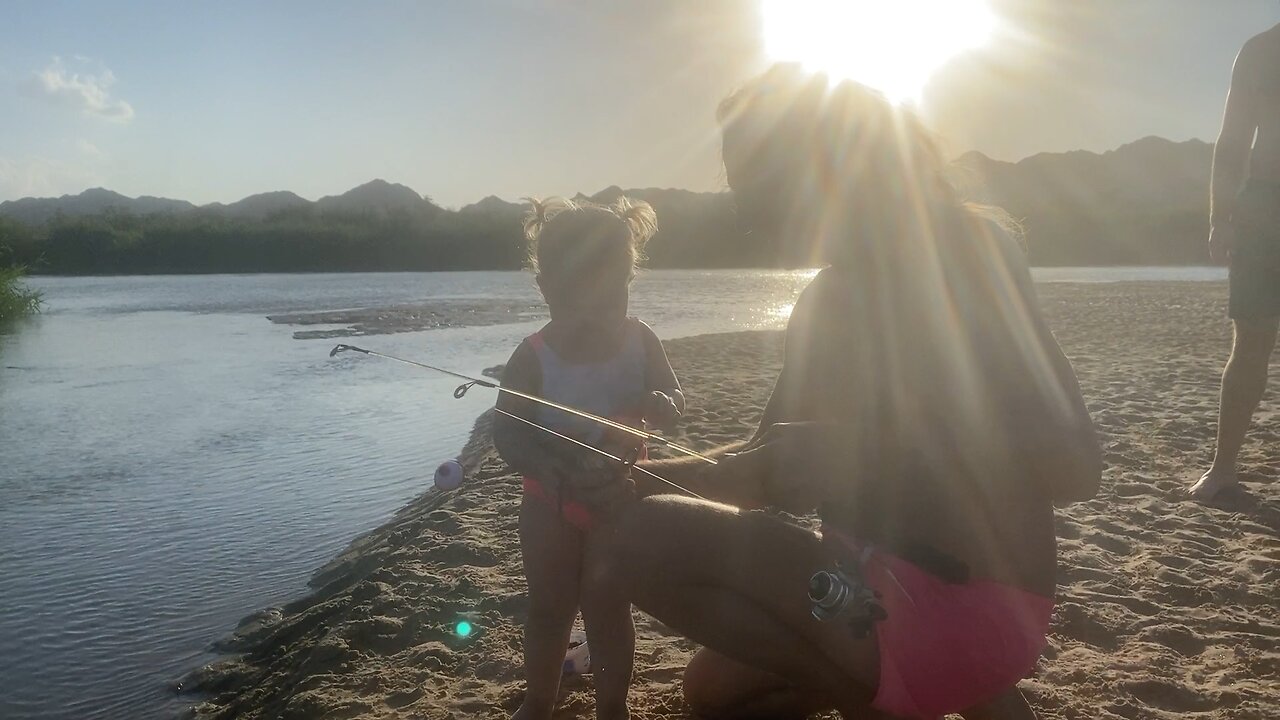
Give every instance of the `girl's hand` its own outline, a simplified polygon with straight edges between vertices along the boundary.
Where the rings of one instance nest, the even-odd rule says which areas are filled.
[[[585,462],[571,469],[563,475],[565,485],[569,490],[572,498],[588,507],[594,513],[607,517],[616,513],[627,504],[636,498],[635,482],[631,479],[628,466],[599,458],[599,462]]]
[[[664,432],[670,432],[674,431],[682,413],[675,401],[669,394],[656,390],[649,393],[646,397],[643,404],[643,418],[648,425]]]
[[[853,475],[849,463],[849,428],[838,424],[812,422],[776,423],[740,452],[720,460],[717,472],[738,475],[737,481],[759,485],[767,502],[775,507],[792,512],[804,512],[815,508],[826,500],[830,483]]]

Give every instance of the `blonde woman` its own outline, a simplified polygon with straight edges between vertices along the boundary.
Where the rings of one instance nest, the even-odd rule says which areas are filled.
[[[619,526],[610,577],[635,605],[705,646],[686,670],[684,693],[695,710],[708,718],[799,717],[830,707],[849,717],[937,718],[954,711],[968,718],[1034,718],[1017,688],[1045,645],[1055,590],[1054,506],[1093,496],[1102,468],[1100,447],[1071,367],[1042,319],[1021,247],[992,210],[965,205],[946,181],[946,166],[933,139],[913,116],[854,82],[830,86],[825,78],[782,65],[748,84],[721,106],[724,164],[744,222],[773,238],[792,260],[824,267],[797,301],[787,329],[784,365],[755,436],[711,469],[672,460],[645,466],[727,504],[664,496],[647,497],[631,508]],[[816,533],[769,514],[738,509],[762,504],[820,515],[823,530]],[[844,601],[816,613],[809,593],[845,587]]]

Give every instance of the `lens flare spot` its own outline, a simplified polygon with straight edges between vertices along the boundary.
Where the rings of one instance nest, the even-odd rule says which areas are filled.
[[[460,637],[463,638],[469,637],[474,631],[474,626],[469,622],[464,620],[458,622],[455,626],[455,634]]]

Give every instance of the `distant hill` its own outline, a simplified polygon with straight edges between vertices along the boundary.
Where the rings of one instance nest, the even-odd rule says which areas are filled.
[[[199,209],[207,212],[222,213],[232,217],[262,220],[279,213],[311,207],[313,203],[289,191],[275,191],[252,195],[229,205],[215,203],[203,206]]]
[[[527,206],[492,196],[457,210],[445,210],[407,186],[375,179],[346,192],[312,202],[287,191],[261,193],[233,203],[196,206],[184,201],[149,197],[131,198],[100,188],[58,198],[28,198],[0,203],[0,245],[9,244],[13,256],[37,272],[96,273],[487,269],[515,269],[525,255],[520,223]],[[1002,207],[1023,223],[1033,265],[1191,264],[1204,262],[1212,145],[1196,140],[1178,143],[1150,136],[1101,154],[1083,151],[1039,154],[1010,164],[974,152],[961,157],[954,163],[955,180],[969,198]],[[658,268],[777,267],[783,261],[771,238],[742,232],[736,223],[734,202],[730,193],[611,186],[584,198],[608,204],[623,194],[652,203],[658,215],[659,231],[648,245],[649,266]]]
[[[976,152],[961,157],[956,164],[961,169],[960,182],[973,198],[1001,206],[1025,224],[1033,263],[1047,265],[1074,264],[1176,264],[1205,262],[1209,190],[1213,145],[1197,140],[1175,143],[1158,137],[1148,137],[1101,154],[1082,151],[1039,154],[1014,163],[996,161]]]
[[[153,215],[174,215],[194,211],[202,215],[261,220],[278,213],[311,209],[321,212],[386,215],[401,212],[416,216],[433,216],[442,209],[407,186],[376,179],[338,195],[325,197],[315,202],[309,201],[289,191],[278,191],[255,194],[230,204],[214,203],[198,206],[186,201],[144,196],[133,198],[102,188],[88,189],[78,195],[67,195],[57,198],[26,198],[0,203],[0,214],[29,225],[42,225],[60,216],[69,218],[91,216],[112,212],[142,216]]]
[[[499,215],[522,215],[528,210],[528,205],[522,202],[518,203],[509,202],[495,196],[490,195],[477,202],[460,208],[458,212],[465,215],[482,215],[486,214]]]
[[[70,217],[96,215],[112,211],[143,215],[177,213],[194,209],[195,205],[186,201],[146,196],[131,198],[103,188],[91,188],[77,195],[64,195],[58,198],[29,198],[0,202],[0,215],[7,216],[25,224],[34,225],[43,224],[59,215]]]
[[[646,249],[650,267],[770,267],[775,265],[775,254],[771,241],[746,235],[738,227],[733,196],[727,192],[695,192],[686,190],[650,188],[624,190],[612,185],[586,199],[600,203],[612,203],[623,195],[650,203],[657,213],[659,230]]]
[[[354,213],[373,213],[385,215],[401,212],[419,216],[433,216],[442,209],[407,186],[376,179],[339,195],[323,197],[316,204],[316,208],[322,212],[332,211]]]

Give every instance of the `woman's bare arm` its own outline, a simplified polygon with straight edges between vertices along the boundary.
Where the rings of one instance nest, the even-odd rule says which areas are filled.
[[[1062,505],[1089,499],[1097,493],[1104,465],[1098,433],[1086,406],[1074,369],[1043,318],[1029,270],[1020,250],[1013,248],[1011,239],[1004,249],[1005,268],[1017,291],[1014,301],[1021,303],[1012,316],[1022,318],[1028,327],[1014,330],[1032,333],[1040,352],[1038,357],[1022,358],[1022,363],[1030,365],[1030,378],[1024,368],[1022,383],[1010,383],[1011,399],[1009,407],[1019,433],[1016,442],[1017,455],[1032,479],[1038,480],[1047,488],[1055,505]]]
[[[679,458],[642,463],[642,467],[708,498],[744,507],[758,507],[765,504],[762,468],[748,466],[743,462],[727,462],[723,468],[709,465],[694,458]],[[788,322],[786,346],[782,368],[763,411],[758,428],[749,439],[704,453],[716,458],[725,458],[759,441],[772,426],[797,416],[797,400],[794,379],[806,343],[810,341],[814,324],[815,280],[797,300]],[[673,493],[671,486],[638,473],[633,473],[638,493],[643,495]]]

